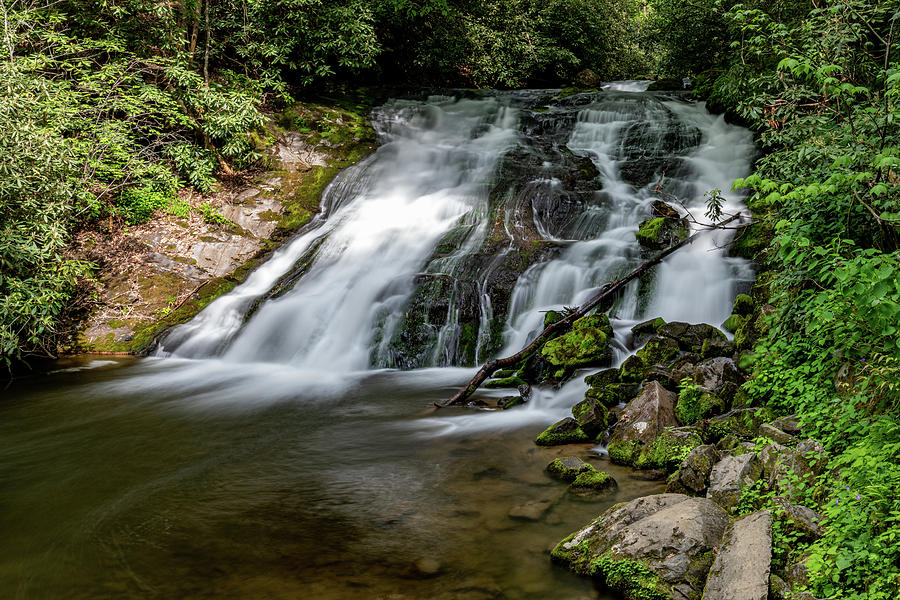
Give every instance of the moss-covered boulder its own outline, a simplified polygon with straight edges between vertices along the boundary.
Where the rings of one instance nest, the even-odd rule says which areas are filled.
[[[619,368],[619,377],[620,381],[638,383],[643,380],[647,367],[640,358],[634,355],[627,358]]]
[[[620,383],[618,370],[613,368],[608,368],[583,378],[586,384],[591,387],[603,387],[607,385]]]
[[[658,317],[637,324],[632,327],[631,331],[634,336],[647,335],[654,335],[658,331],[660,327],[664,326],[666,322],[662,317]]]
[[[675,410],[676,419],[683,425],[691,425],[716,414],[720,414],[724,411],[726,404],[722,398],[714,394],[697,390],[692,390],[680,394]]]
[[[705,323],[693,324],[682,322],[670,322],[659,328],[658,335],[671,338],[677,341],[681,349],[687,352],[692,352],[697,353],[701,352],[704,342],[709,339],[716,339],[727,340],[727,336],[717,328]]]
[[[734,348],[733,343],[727,340],[715,338],[704,340],[701,349],[700,354],[702,358],[732,357],[734,353]]]
[[[609,417],[607,409],[603,404],[591,398],[586,398],[575,405],[572,409],[573,417],[584,432],[588,436],[596,438],[596,436],[602,433],[607,429],[609,422]]]
[[[653,337],[635,354],[647,368],[655,364],[668,365],[679,355],[680,351],[677,341],[670,338],[662,337]]]
[[[645,497],[613,506],[585,527],[562,540],[551,552],[552,559],[579,574],[596,577],[628,600],[700,600],[707,574],[714,559],[714,550],[720,543],[729,520],[723,510],[707,499],[690,497],[680,494],[661,494]]]
[[[681,493],[695,496],[704,495],[709,483],[709,477],[713,467],[721,458],[721,454],[714,445],[701,445],[690,451],[677,470],[668,480],[666,491],[672,493]]]
[[[711,418],[705,431],[705,438],[707,442],[712,443],[719,441],[729,435],[733,435],[739,438],[750,439],[756,437],[760,425],[771,420],[771,412],[765,408],[747,408],[743,409],[733,409],[721,415]]]
[[[753,298],[747,294],[738,294],[735,299],[732,312],[733,314],[746,317],[752,314],[755,309],[755,304]]]
[[[558,458],[549,463],[546,469],[549,474],[558,479],[568,482],[572,482],[580,473],[594,471],[593,467],[577,457],[568,456]]]
[[[666,248],[686,239],[689,234],[689,227],[685,219],[671,219],[663,217],[655,217],[641,223],[635,235],[638,242],[642,247],[652,250],[660,250]]]
[[[558,322],[564,318],[564,314],[558,311],[550,310],[545,313],[543,324],[544,329],[545,328],[554,323]]]
[[[573,417],[567,417],[549,427],[543,432],[536,437],[535,444],[543,446],[548,446],[587,442],[591,439],[581,428]]]
[[[597,387],[592,387],[587,390],[584,398],[596,400],[608,408],[611,408],[620,404],[625,403],[634,398],[638,390],[638,384],[634,383],[620,383]]]
[[[722,328],[730,333],[734,334],[746,320],[746,317],[737,314],[733,314],[722,324]]]
[[[569,491],[578,494],[592,494],[611,490],[617,488],[617,483],[614,478],[607,473],[593,469],[579,473],[569,486]]]
[[[590,315],[577,320],[573,325],[572,331],[548,341],[541,349],[541,355],[549,367],[549,373],[545,373],[550,379],[561,379],[577,368],[601,364],[609,359],[608,341],[612,333],[608,318],[604,315]]]
[[[608,444],[608,449],[611,460],[620,464],[634,464],[645,450],[649,449],[666,429],[677,425],[674,414],[675,394],[662,387],[659,383],[654,381],[644,385],[639,395],[629,402],[624,409]]]
[[[653,443],[640,449],[633,460],[634,466],[639,469],[658,469],[668,472],[676,470],[690,452],[692,450],[702,444],[701,435],[693,428],[685,427],[669,429],[659,434]]]

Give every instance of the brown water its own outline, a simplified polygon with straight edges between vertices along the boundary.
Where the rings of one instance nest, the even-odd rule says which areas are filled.
[[[443,411],[437,416],[428,408],[466,378],[466,371],[376,372],[345,382],[309,386],[309,375],[251,366],[241,373],[184,361],[119,360],[88,370],[34,376],[15,381],[0,397],[0,598],[210,598],[571,599],[608,598],[588,581],[550,564],[549,548],[614,503],[662,490],[659,483],[640,481],[590,451],[589,445],[537,448],[532,439],[563,408],[550,402],[545,412],[484,415]],[[564,454],[578,454],[609,472],[620,482],[617,493],[587,499],[574,497],[543,471],[548,462]],[[509,510],[534,498],[551,500],[553,506],[537,521],[512,520]]]

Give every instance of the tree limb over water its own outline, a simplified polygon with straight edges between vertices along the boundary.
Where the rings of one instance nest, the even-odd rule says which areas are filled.
[[[514,355],[508,357],[492,359],[484,364],[466,386],[444,403],[434,403],[438,408],[462,404],[467,399],[497,370],[514,366],[541,347],[546,342],[559,332],[564,331],[576,320],[582,317],[602,303],[612,297],[627,284],[680,248],[690,243],[700,235],[712,229],[719,229],[741,217],[740,212],[720,222],[700,231],[682,241],[660,252],[652,258],[646,261],[623,277],[606,284],[593,296],[575,310],[570,312],[562,319],[549,325],[527,346]]]

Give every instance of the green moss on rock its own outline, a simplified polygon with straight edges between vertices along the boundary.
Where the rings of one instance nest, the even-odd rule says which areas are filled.
[[[516,375],[510,376],[491,380],[485,383],[484,387],[489,389],[506,388],[516,388],[520,385],[526,384],[525,381]]]
[[[750,315],[754,312],[755,304],[753,298],[747,294],[738,294],[735,299],[732,312],[736,315],[745,316],[745,317]]]
[[[607,587],[621,593],[626,600],[671,600],[672,596],[663,581],[643,563],[632,559],[620,558],[615,558],[611,552],[607,552],[598,558],[591,561],[588,567],[588,573],[594,577],[602,577]]]
[[[593,469],[583,471],[577,475],[570,485],[570,489],[574,491],[588,490],[593,491],[605,491],[613,488],[617,485],[614,479],[607,473]]]
[[[723,329],[731,333],[735,333],[738,329],[745,321],[745,317],[738,314],[732,314],[722,325]]]
[[[679,355],[680,349],[677,341],[671,338],[659,337],[654,337],[647,342],[642,349],[637,352],[636,355],[646,367],[658,364],[667,365]]]
[[[548,446],[587,442],[590,438],[572,417],[568,417],[550,426],[536,437],[535,444],[543,446]]]
[[[552,476],[567,482],[573,482],[581,473],[594,471],[594,468],[576,457],[569,456],[567,457],[561,457],[554,460],[545,468]]]
[[[571,369],[598,363],[606,359],[608,355],[608,335],[600,329],[595,327],[585,326],[546,342],[540,353],[553,368],[554,374],[559,372],[560,368]]]

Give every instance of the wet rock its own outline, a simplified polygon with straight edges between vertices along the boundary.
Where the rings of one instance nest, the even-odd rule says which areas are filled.
[[[727,456],[713,466],[710,476],[707,497],[729,512],[739,503],[743,490],[759,479],[763,470],[759,458],[754,454],[749,453],[736,456]]]
[[[525,381],[514,374],[513,376],[490,380],[484,383],[483,387],[488,389],[511,388],[516,388],[521,385],[527,385]]]
[[[572,409],[573,416],[583,431],[590,437],[595,437],[599,434],[607,429],[609,420],[608,416],[608,412],[605,406],[596,400],[587,398],[575,405]]]
[[[426,557],[418,560],[414,564],[414,572],[418,577],[427,578],[437,577],[441,573],[442,569],[441,563],[437,560],[433,558]]]
[[[567,417],[550,426],[536,438],[535,443],[542,446],[560,445],[564,444],[586,442],[591,439],[580,427],[573,417]]]
[[[674,381],[668,368],[658,364],[652,366],[645,372],[645,381],[657,381],[664,387],[671,390],[678,390],[678,382]]]
[[[507,514],[508,518],[515,520],[526,521],[540,521],[552,507],[554,505],[554,501],[550,499],[542,499],[540,500],[531,500],[519,505],[510,508]]]
[[[827,457],[821,444],[814,440],[805,440],[792,449],[777,443],[770,444],[763,448],[759,455],[763,468],[763,475],[770,486],[774,487],[783,495],[790,499],[797,481],[802,481],[809,485],[813,484],[816,476],[823,472],[827,464]]]
[[[665,320],[659,317],[636,324],[632,327],[631,331],[635,345],[639,346],[646,342],[645,341],[654,336],[659,328],[666,324]]]
[[[674,493],[682,493],[690,495],[704,495],[709,483],[710,476],[713,466],[720,461],[720,454],[714,445],[702,445],[693,449],[684,460],[679,468],[670,479],[667,486],[667,492]]]
[[[676,219],[670,219],[662,217],[655,217],[641,223],[635,236],[639,244],[643,247],[652,250],[660,250],[671,246],[686,239],[689,234],[689,227],[686,220],[680,218]]]
[[[626,382],[639,382],[643,380],[646,371],[646,367],[641,359],[634,355],[627,358],[619,368],[619,376],[621,381]]]
[[[520,396],[506,396],[497,400],[497,407],[505,410],[510,409],[525,403],[524,399]]]
[[[586,463],[582,460],[573,456],[568,456],[555,459],[547,467],[547,472],[559,479],[569,482],[573,481],[580,473],[594,470],[592,466]]]
[[[684,379],[689,379],[693,382],[693,376],[697,366],[702,360],[700,354],[690,353],[679,356],[668,367],[671,377],[674,382],[679,383]]]
[[[577,573],[602,578],[607,586],[630,598],[674,598],[699,600],[707,573],[713,561],[713,550],[720,542],[728,521],[724,511],[709,500],[677,494],[662,494],[641,498],[612,507],[583,529],[570,535],[556,546],[551,553],[554,560],[564,564]]]
[[[608,341],[611,334],[607,332],[608,318],[605,322],[597,316],[588,316],[578,320],[574,323],[572,331],[549,341],[542,346],[541,353],[549,368],[548,376],[553,379],[561,379],[576,368],[601,364],[609,359]]]
[[[623,464],[633,463],[643,449],[650,446],[667,427],[673,427],[677,425],[674,414],[675,394],[665,389],[657,382],[648,382],[642,389],[640,394],[627,405],[620,417],[609,443],[610,459]]]
[[[717,338],[712,338],[704,340],[700,353],[702,358],[730,357],[734,354],[734,346],[730,341]]]
[[[531,398],[532,390],[530,385],[526,383],[519,385],[517,389],[521,398],[522,402],[527,402]]]
[[[644,470],[634,470],[629,475],[630,479],[642,481],[658,481],[666,478],[667,472],[661,469],[646,469]]]
[[[722,325],[723,329],[731,333],[735,333],[745,322],[745,317],[735,314],[731,314]]]
[[[772,554],[772,526],[770,512],[761,511],[737,519],[727,527],[720,549],[710,570],[703,594],[703,600],[767,600],[769,589],[769,579]]]
[[[603,387],[609,385],[615,384],[620,382],[618,369],[610,368],[597,372],[584,378],[585,383],[591,387]]]
[[[650,367],[654,365],[667,365],[673,361],[680,353],[678,344],[674,339],[663,337],[652,337],[635,355],[641,360],[645,367]]]
[[[749,316],[754,312],[755,304],[752,297],[747,294],[738,294],[735,299],[732,312],[733,314],[743,316]]]
[[[676,219],[681,218],[681,216],[675,207],[663,201],[657,200],[651,204],[651,217],[660,217],[670,219]],[[660,325],[665,323],[663,321]]]
[[[608,408],[611,408],[620,404],[628,401],[634,397],[638,391],[639,387],[637,383],[623,383],[621,384],[612,384],[600,387],[592,387],[587,390],[585,394],[585,399],[593,399],[599,402]]]
[[[722,412],[726,406],[725,400],[715,394],[704,392],[697,390],[687,390],[680,395],[675,410],[676,417],[679,422],[685,425],[693,424],[701,420]]]
[[[792,445],[796,443],[797,439],[781,430],[769,424],[761,424],[759,428],[759,435],[782,445]]]

